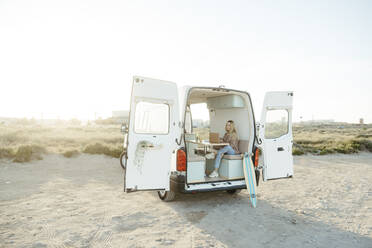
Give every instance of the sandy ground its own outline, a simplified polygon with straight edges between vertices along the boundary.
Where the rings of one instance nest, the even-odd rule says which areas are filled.
[[[359,155],[303,156],[295,158],[295,175],[294,179],[276,180],[263,183],[259,186],[258,205],[257,209],[252,208],[245,190],[235,196],[223,192],[203,193],[191,195],[181,195],[176,202],[167,203],[160,201],[155,192],[122,193],[123,175],[117,159],[100,156],[83,155],[72,159],[67,159],[57,155],[49,155],[42,160],[24,164],[15,164],[4,161],[0,162],[0,247],[288,247],[372,247],[372,154],[360,154]]]

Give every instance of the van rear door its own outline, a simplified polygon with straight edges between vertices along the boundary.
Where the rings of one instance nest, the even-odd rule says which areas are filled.
[[[175,83],[135,76],[133,80],[132,89],[127,151],[127,164],[125,172],[124,189],[127,192],[139,190],[169,190],[170,179],[171,157],[172,153],[176,148],[176,139],[180,133],[179,120],[178,97],[177,85]]]
[[[259,137],[263,143],[261,145],[263,153],[263,177],[264,181],[272,179],[285,178],[293,176],[293,166],[292,145],[293,141],[292,130],[292,112],[293,92],[267,92],[265,96],[261,117],[259,132]]]

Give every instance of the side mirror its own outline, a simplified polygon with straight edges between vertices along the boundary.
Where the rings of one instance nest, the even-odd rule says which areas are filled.
[[[128,124],[124,123],[121,125],[121,132],[124,133],[128,133],[128,128],[129,130]]]

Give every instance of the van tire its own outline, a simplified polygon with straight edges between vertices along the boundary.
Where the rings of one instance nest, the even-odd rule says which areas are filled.
[[[232,195],[235,194],[242,192],[241,191],[241,189],[234,189],[230,190],[227,190],[227,193]]]
[[[172,191],[158,191],[158,195],[159,197],[162,201],[169,202],[174,200],[176,196],[176,192]]]

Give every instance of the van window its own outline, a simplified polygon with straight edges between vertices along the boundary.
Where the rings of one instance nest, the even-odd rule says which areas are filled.
[[[154,103],[142,101],[136,104],[135,113],[135,118],[134,129],[135,133],[146,134],[167,134],[169,131],[169,105],[161,103]]]
[[[191,111],[189,106],[188,105],[186,109],[185,124],[185,132],[188,133],[192,133],[192,120]]]
[[[265,137],[265,138],[270,139],[278,138],[279,137],[284,135],[288,133],[288,111],[283,109],[279,109],[281,110],[271,110],[267,111],[266,116]]]
[[[192,104],[190,105],[192,120],[193,133],[194,133],[202,140],[209,140],[210,120],[209,111],[206,103],[199,103],[197,104]]]

